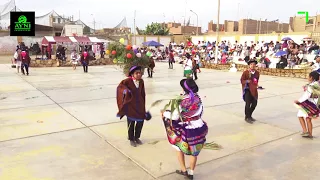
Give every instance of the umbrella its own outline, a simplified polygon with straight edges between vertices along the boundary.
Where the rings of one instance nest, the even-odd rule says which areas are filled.
[[[146,41],[148,42],[144,42],[143,45],[148,46],[163,46],[163,45],[155,41]]]
[[[289,37],[285,37],[281,40],[284,41],[286,41],[293,40]]]
[[[277,57],[284,56],[282,55],[287,55],[287,52],[285,51],[281,51],[283,50],[279,51],[274,55]]]

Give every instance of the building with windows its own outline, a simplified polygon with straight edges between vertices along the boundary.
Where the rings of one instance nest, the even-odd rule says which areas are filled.
[[[306,21],[306,17],[304,16],[300,16],[290,17],[289,23],[290,25],[289,32],[320,32],[320,15],[315,15],[317,16],[309,16],[309,19],[307,23]]]

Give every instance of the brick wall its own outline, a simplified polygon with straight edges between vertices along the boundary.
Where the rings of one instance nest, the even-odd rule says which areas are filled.
[[[239,21],[239,33],[242,34],[258,34],[260,31],[260,34],[266,34],[274,32],[279,32],[288,33],[289,29],[289,24],[285,23],[272,22],[268,21],[261,21],[250,19],[243,19]]]

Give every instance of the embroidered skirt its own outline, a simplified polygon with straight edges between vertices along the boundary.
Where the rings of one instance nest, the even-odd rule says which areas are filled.
[[[185,154],[187,155],[198,156],[203,147],[205,142],[206,142],[206,136],[208,132],[208,128],[206,123],[201,127],[200,128],[192,129],[188,129],[186,128],[187,124],[180,124],[178,123],[182,121],[177,120],[173,120],[172,123],[172,127],[171,124],[170,119],[164,118],[163,120],[167,135],[167,136],[169,143],[176,147],[180,150]]]
[[[297,103],[296,105],[300,111],[304,114],[306,115],[303,117],[315,118],[319,117],[320,110],[319,109],[315,104],[307,100],[301,103]],[[300,114],[302,113],[298,113],[298,117],[299,115]]]

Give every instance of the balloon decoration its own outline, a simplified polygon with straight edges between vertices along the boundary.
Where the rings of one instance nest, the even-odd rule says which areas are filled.
[[[112,55],[116,55],[116,51],[114,49],[112,52]]]
[[[114,60],[113,60],[114,65],[115,64],[119,61],[115,58]]]
[[[192,54],[195,55],[196,53],[196,51],[194,50],[192,50]]]
[[[132,57],[132,54],[129,53],[125,56],[129,59],[133,58]]]
[[[126,43],[125,42],[124,38],[122,38],[118,41],[122,44]]]
[[[106,54],[109,55],[110,54],[110,50],[106,50]]]
[[[141,58],[141,53],[137,53],[136,56],[139,58]]]
[[[132,48],[134,50],[136,50],[138,47],[135,45],[133,45]]]
[[[127,45],[126,48],[127,50],[131,50],[132,48],[132,46],[131,45]]]
[[[146,54],[149,58],[152,54],[149,50]]]

